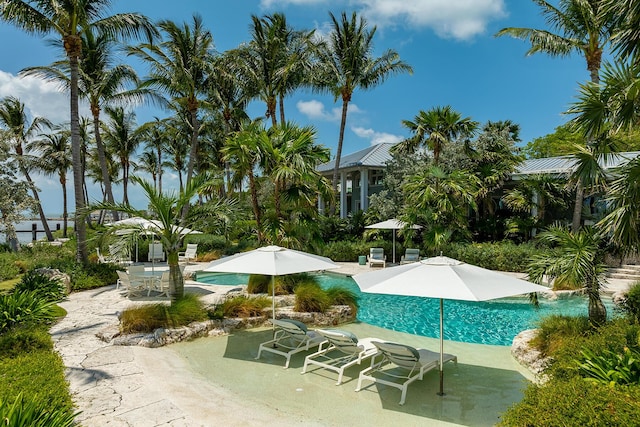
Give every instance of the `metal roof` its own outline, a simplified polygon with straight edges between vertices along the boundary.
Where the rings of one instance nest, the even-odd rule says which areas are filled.
[[[518,166],[516,170],[512,175],[514,177],[525,175],[546,174],[566,174],[571,172],[576,160],[571,156],[560,156],[556,157],[533,159],[528,159]],[[625,152],[617,153],[609,157],[607,162],[601,161],[602,166],[606,169],[611,169],[620,166],[637,157],[640,156],[640,152],[635,151],[633,152]]]
[[[346,169],[354,167],[373,167],[384,168],[387,162],[393,158],[388,150],[396,144],[392,143],[380,143],[369,147],[351,154],[346,155],[341,157],[339,169]],[[333,171],[335,163],[335,158],[331,161],[320,165],[316,168],[320,173]]]

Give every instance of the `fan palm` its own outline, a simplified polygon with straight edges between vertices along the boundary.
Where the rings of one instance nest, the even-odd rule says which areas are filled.
[[[553,226],[538,235],[538,239],[551,245],[557,249],[552,253],[534,256],[528,268],[529,279],[537,283],[541,283],[545,274],[556,288],[569,288],[584,287],[588,295],[589,301],[588,311],[590,320],[593,325],[601,325],[606,321],[607,311],[600,297],[600,291],[605,281],[604,246],[604,239],[595,229],[587,227],[576,233],[559,226]]]
[[[317,51],[318,61],[317,67],[313,73],[314,85],[318,90],[330,92],[336,101],[339,97],[342,101],[341,121],[332,180],[332,187],[336,192],[338,179],[338,170],[340,166],[348,108],[355,90],[359,88],[365,90],[370,89],[382,83],[393,74],[408,72],[412,74],[412,67],[400,60],[399,54],[394,50],[387,50],[379,57],[373,57],[373,39],[376,32],[376,26],[369,30],[365,19],[361,18],[354,12],[350,18],[343,12],[339,21],[331,12],[332,29],[325,43],[320,44]],[[335,214],[335,203],[331,203],[330,213]]]
[[[76,216],[85,206],[82,151],[80,142],[78,93],[79,63],[82,52],[81,33],[91,27],[99,34],[128,37],[144,34],[151,40],[156,31],[145,16],[135,13],[128,13],[105,16],[111,3],[111,0],[70,0],[62,2],[55,0],[4,0],[0,9],[2,19],[29,33],[40,35],[55,34],[62,40],[69,61],[70,73],[70,119]],[[86,228],[83,221],[76,218],[77,252],[76,257],[79,262],[86,262],[88,254],[86,244]]]
[[[29,173],[30,164],[29,160],[24,152],[25,145],[30,138],[34,136],[40,131],[51,126],[50,122],[44,118],[36,117],[29,123],[24,104],[17,98],[11,96],[0,99],[0,125],[5,128],[7,137],[14,151],[20,172],[23,174],[32,192],[41,221],[48,240],[53,242],[53,236],[48,225],[39,197],[37,189]]]

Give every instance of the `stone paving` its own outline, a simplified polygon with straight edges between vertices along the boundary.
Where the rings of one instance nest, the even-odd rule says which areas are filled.
[[[264,408],[245,408],[226,391],[189,375],[188,367],[181,365],[182,361],[165,359],[154,362],[154,350],[140,347],[116,346],[98,339],[95,334],[109,327],[118,327],[118,313],[130,305],[140,303],[125,298],[122,291],[109,286],[88,291],[72,293],[61,305],[68,312],[67,316],[51,328],[55,348],[62,356],[73,399],[80,413],[76,420],[84,426],[186,426],[207,425],[207,420],[215,419],[217,425],[250,425],[263,426],[267,419],[271,425],[289,425],[293,423],[303,423],[303,420],[284,419],[276,410],[266,413]],[[200,288],[196,282],[186,282],[185,289],[209,294],[208,298],[217,297],[230,288],[210,286]],[[193,398],[195,389],[208,399],[215,398],[219,405],[204,411],[199,408]],[[352,274],[370,269],[355,263],[343,263],[339,273]],[[630,282],[621,280],[611,280],[608,291],[613,292],[626,288]],[[198,270],[200,265],[190,265],[189,269]],[[238,424],[237,414],[242,414],[242,423]]]

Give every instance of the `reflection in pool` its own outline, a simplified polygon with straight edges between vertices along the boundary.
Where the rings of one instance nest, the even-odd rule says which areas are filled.
[[[445,339],[470,343],[497,345],[511,345],[513,339],[519,332],[536,327],[540,319],[553,314],[574,315],[587,315],[587,299],[580,297],[561,298],[553,302],[540,297],[540,306],[536,309],[525,297],[512,297],[484,302],[475,302],[444,300],[444,331]],[[435,299],[363,293],[351,277],[337,274],[326,273],[316,275],[322,287],[340,286],[350,289],[359,296],[360,308],[356,319],[373,325],[397,331],[435,338],[439,332],[439,300]],[[232,285],[236,286],[246,284],[248,275],[242,274],[230,274],[206,273],[197,275],[198,282],[214,284]],[[606,301],[609,317],[614,313],[611,301]]]

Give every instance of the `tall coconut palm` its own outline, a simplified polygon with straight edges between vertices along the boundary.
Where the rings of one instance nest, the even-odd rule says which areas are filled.
[[[343,145],[348,108],[355,90],[359,89],[366,90],[371,89],[381,84],[391,75],[405,72],[412,73],[412,67],[400,60],[399,54],[394,50],[387,50],[379,57],[373,57],[373,40],[377,28],[368,29],[366,20],[354,12],[349,20],[344,11],[339,21],[331,12],[332,29],[325,43],[320,44],[317,52],[318,58],[318,66],[313,75],[315,87],[322,91],[328,91],[334,96],[334,100],[342,99],[341,121],[332,180],[333,191],[337,190],[338,175]],[[330,214],[335,214],[335,203],[331,203]]]
[[[25,106],[19,99],[10,96],[0,100],[0,125],[4,127],[7,132],[7,137],[15,153],[15,155],[20,171],[24,176],[32,192],[46,236],[49,241],[53,241],[53,236],[48,225],[40,200],[37,189],[29,173],[30,163],[24,151],[25,144],[40,131],[51,126],[50,122],[44,118],[36,117],[30,122],[25,111]]]
[[[79,62],[82,51],[81,33],[91,26],[99,34],[107,34],[128,37],[144,34],[151,40],[156,31],[147,18],[137,13],[106,15],[112,2],[108,0],[70,0],[62,2],[55,0],[5,0],[1,3],[0,12],[3,20],[13,24],[26,32],[39,35],[54,34],[62,40],[69,61],[70,71],[70,114],[74,185],[76,210],[77,260],[85,263],[88,256],[86,244],[86,228],[83,221],[79,220],[78,214],[85,207],[85,198],[83,188],[83,177],[82,154],[80,145],[78,91]]]
[[[171,98],[171,102],[178,105],[186,111],[189,117],[191,131],[189,159],[187,166],[187,182],[191,179],[197,162],[198,144],[198,137],[200,126],[198,115],[200,107],[206,103],[207,79],[210,73],[214,45],[212,34],[204,26],[201,16],[194,14],[191,24],[185,22],[181,26],[170,20],[164,20],[157,23],[158,28],[165,34],[165,40],[159,43],[145,43],[138,46],[129,48],[129,53],[141,59],[149,65],[150,69],[149,75],[143,81],[142,86],[152,88],[165,93]]]
[[[145,147],[146,151],[155,153],[155,163],[157,167],[155,174],[157,178],[157,189],[159,193],[162,193],[162,179],[164,162],[163,157],[168,139],[166,132],[166,126],[164,121],[156,117],[153,121],[145,123],[141,127],[142,137],[145,142]]]
[[[133,155],[141,142],[141,135],[142,131],[136,127],[135,118],[135,113],[131,112],[127,112],[121,107],[107,107],[105,110],[109,119],[104,125],[103,130],[105,140],[111,151],[119,157],[121,167],[123,190],[123,203],[128,205],[128,187]]]
[[[591,323],[595,325],[602,325],[606,320],[607,311],[600,297],[600,291],[605,281],[605,269],[604,259],[605,253],[603,236],[594,229],[589,227],[583,228],[577,234],[561,226],[553,226],[544,232],[538,235],[538,239],[554,246],[558,249],[550,254],[534,256],[528,267],[529,279],[540,284],[545,275],[552,281],[555,288],[585,288],[589,298],[588,312]]]
[[[116,210],[134,216],[138,216],[148,220],[157,220],[160,225],[156,234],[166,251],[170,277],[169,291],[172,301],[176,301],[184,295],[184,280],[178,262],[178,252],[181,250],[184,236],[183,229],[192,227],[197,217],[193,215],[183,218],[182,213],[186,204],[190,204],[197,194],[200,188],[204,183],[205,176],[195,176],[185,187],[181,192],[160,193],[154,189],[153,184],[137,177],[131,179],[139,185],[147,199],[148,211],[140,211],[127,204],[119,204],[99,203],[89,208],[93,209]],[[85,211],[85,215],[89,212]]]
[[[134,169],[136,172],[139,171],[145,172],[151,175],[154,189],[156,192],[158,189],[158,171],[160,168],[158,164],[158,159],[155,152],[148,150],[144,150],[141,154],[138,159],[137,164]]]
[[[28,149],[39,153],[39,160],[36,164],[36,167],[48,175],[57,174],[62,189],[63,201],[63,237],[67,237],[68,222],[67,195],[67,189],[66,185],[67,179],[67,172],[72,168],[71,157],[70,132],[67,129],[58,127],[55,133],[51,133],[41,134],[39,138],[27,144]]]
[[[443,147],[458,138],[469,137],[475,133],[479,123],[468,117],[463,118],[460,113],[456,112],[449,106],[437,106],[426,112],[421,110],[415,117],[413,121],[405,120],[401,123],[412,132],[413,136],[403,141],[393,149],[397,151],[407,153],[414,153],[420,145],[425,145],[432,151],[435,165],[439,165],[439,160]]]
[[[585,58],[591,81],[596,84],[599,82],[602,57],[605,50],[610,44],[616,33],[617,21],[615,14],[607,4],[608,0],[559,0],[558,8],[543,0],[532,0],[541,7],[546,22],[552,30],[546,30],[511,27],[505,28],[496,33],[498,37],[507,35],[518,39],[527,40],[532,44],[527,55],[542,52],[554,57],[565,57],[576,52],[580,54]],[[580,226],[584,196],[584,188],[578,183],[576,187],[576,195],[572,223],[572,229],[575,234]]]

